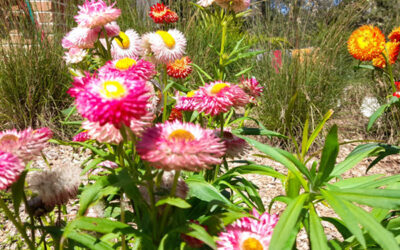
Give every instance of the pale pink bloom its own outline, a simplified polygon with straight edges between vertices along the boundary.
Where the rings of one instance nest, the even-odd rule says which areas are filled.
[[[230,250],[257,249],[261,249],[268,250],[273,231],[279,219],[278,215],[275,214],[271,215],[266,212],[260,215],[254,207],[251,214],[256,218],[246,217],[242,218],[236,221],[232,224],[226,227],[226,232],[221,232],[219,235],[219,240],[217,241],[218,249],[221,250]]]
[[[132,80],[144,80],[149,81],[156,73],[154,64],[145,60],[136,58],[124,58],[119,60],[108,61],[104,66],[99,69],[99,76],[102,77],[111,72],[115,73],[119,73],[127,77]]]
[[[71,31],[66,34],[62,40],[62,47],[66,49],[68,49],[74,47],[80,48],[82,49],[93,48],[94,44],[98,37],[98,35],[101,30],[100,28],[95,28],[93,29],[85,27],[78,27],[80,26],[73,28]]]
[[[78,14],[74,18],[78,25],[84,27],[92,28],[104,26],[106,24],[116,20],[121,14],[121,10],[114,7],[115,3],[109,6],[102,0],[89,0],[91,1],[86,0],[84,4],[78,7],[79,9]]]
[[[90,173],[92,175],[98,175],[103,173],[109,170],[106,168],[112,169],[116,169],[118,166],[118,164],[114,162],[107,160],[100,163],[99,163],[97,168],[91,170]]]
[[[222,138],[220,129],[215,131],[217,137],[220,137],[224,143],[226,147],[226,156],[227,158],[231,158],[240,157],[244,155],[249,151],[250,147],[246,141],[234,135],[228,130],[224,130]]]
[[[35,130],[29,128],[22,131],[12,130],[8,130],[0,132],[0,151],[9,152],[26,162],[31,160],[40,155],[41,151],[48,145],[48,141],[52,136],[52,132],[47,128],[43,128]]]
[[[114,162],[107,160],[105,161],[104,161],[98,164],[98,166],[100,166],[114,169],[118,167],[118,164]]]
[[[216,3],[223,8],[231,8],[233,11],[238,12],[246,10],[250,5],[250,1],[252,0],[215,0]]]
[[[214,135],[213,131],[204,129],[197,125],[189,123],[182,123],[178,120],[173,122],[167,122],[163,124],[158,124],[154,127],[148,129],[144,132],[141,140],[137,145],[137,150],[142,159],[150,162],[152,166],[166,170],[178,170],[199,171],[212,165],[221,163],[221,158],[225,153],[225,147],[221,141]]]
[[[211,5],[216,1],[214,0],[200,0],[196,3],[199,5],[203,7],[207,7]]]
[[[250,96],[251,102],[254,102],[256,97],[260,96],[263,90],[263,88],[259,83],[255,77],[248,78],[244,78],[243,75],[238,85]]]
[[[84,142],[91,139],[90,138],[90,137],[87,132],[88,131],[84,131],[79,133],[73,137],[72,141],[77,142]]]
[[[77,47],[72,47],[67,51],[69,52],[65,52],[65,56],[63,58],[66,62],[68,64],[73,64],[81,62],[87,55],[87,51],[83,49],[81,49]]]
[[[112,37],[118,36],[120,32],[120,28],[118,24],[116,22],[113,22],[106,24],[104,27],[107,34],[107,37],[111,38]],[[104,31],[101,31],[100,36],[102,38],[104,38]]]
[[[199,88],[199,90],[195,92],[194,98],[196,98],[194,105],[194,109],[200,112],[204,112],[206,115],[210,115],[214,116],[222,113],[227,112],[233,107],[245,106],[249,101],[250,97],[238,86],[234,84],[226,82],[220,81],[216,81]]]
[[[140,118],[148,113],[147,109],[149,96],[145,81],[141,80],[133,80],[117,73],[110,72],[109,74],[100,76],[85,77],[74,81],[73,86],[68,92],[71,96],[76,98],[75,102],[78,112],[85,118],[92,122],[98,122],[101,126],[109,122],[119,129],[123,123],[129,127],[132,119],[140,120]]]
[[[87,130],[87,134],[89,138],[94,139],[101,143],[111,143],[116,144],[120,143],[123,139],[119,129],[114,126],[113,124],[107,123],[101,126],[98,122],[83,121],[82,126],[83,129]],[[130,128],[136,136],[140,136],[146,127],[149,127],[153,118],[152,114],[149,112],[140,118],[142,119],[132,119],[130,122]]]
[[[0,190],[3,190],[7,188],[17,181],[21,173],[24,171],[25,167],[23,161],[14,155],[8,152],[4,152],[0,151]]]
[[[120,59],[128,57],[133,58],[138,58],[142,53],[142,40],[138,33],[132,29],[130,29],[124,32],[120,32],[119,35],[122,40],[122,42],[117,39],[119,38],[114,38],[112,42],[111,50],[112,58],[115,59]]]
[[[146,33],[142,38],[144,51],[144,55],[152,54],[152,55],[156,63],[164,63],[166,64],[182,57],[185,52],[186,46],[186,39],[183,34],[179,30],[171,29],[167,31],[159,31],[152,33]]]
[[[77,166],[58,166],[49,170],[44,170],[40,172],[35,172],[30,176],[28,180],[29,186],[32,190],[34,192],[38,194],[42,201],[46,206],[50,206],[61,205],[65,204],[71,199],[76,197],[81,180],[80,177],[81,169]]]

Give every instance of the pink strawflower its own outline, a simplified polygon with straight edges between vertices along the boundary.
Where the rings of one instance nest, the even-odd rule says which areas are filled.
[[[240,78],[239,86],[249,95],[252,102],[254,102],[256,97],[260,96],[263,90],[263,88],[259,83],[255,77],[248,78],[244,78],[243,75],[241,79]]]
[[[80,81],[73,81],[74,86],[68,92],[72,96],[76,98],[75,102],[78,112],[84,117],[93,122],[98,122],[101,126],[109,122],[118,128],[123,124],[129,126],[132,119],[139,119],[148,113],[147,108],[149,96],[145,81],[141,80],[133,80],[117,73],[111,72],[105,75],[80,78]]]
[[[88,131],[85,130],[85,131],[79,133],[73,137],[72,141],[77,142],[84,142],[91,139],[89,135],[88,136]]]
[[[147,33],[142,37],[144,52],[145,55],[152,54],[152,56],[157,63],[167,63],[172,62],[182,57],[185,52],[186,46],[186,39],[183,34],[183,33],[175,29],[171,29],[167,31],[159,31],[152,33]]]
[[[200,0],[196,3],[199,5],[203,7],[207,7],[211,5],[216,1],[214,0]]]
[[[90,139],[94,139],[101,143],[111,143],[116,144],[120,143],[123,139],[122,135],[120,134],[120,130],[112,124],[108,123],[101,125],[97,122],[84,121],[81,126],[87,131],[87,135]],[[132,119],[129,126],[132,131],[136,136],[140,136],[144,129],[150,126],[153,119],[152,113],[148,113],[141,117],[141,119]]]
[[[278,74],[280,69],[282,68],[282,51],[280,50],[274,50],[273,52],[273,56],[271,62],[271,63],[274,68],[276,73]]]
[[[89,0],[91,1],[86,0],[84,4],[78,7],[79,9],[78,14],[74,18],[78,25],[82,27],[92,28],[104,26],[106,24],[116,20],[121,14],[121,10],[114,7],[115,3],[109,6],[102,0]]]
[[[227,112],[233,107],[245,106],[250,101],[250,97],[238,86],[227,82],[217,81],[212,83],[208,84],[201,88],[195,93],[194,98],[196,98],[196,102],[194,104],[194,109],[200,112],[204,112],[206,115],[210,115],[214,116],[222,113]]]
[[[116,22],[113,22],[106,24],[104,27],[106,31],[107,35],[107,37],[111,38],[112,37],[118,36],[120,32],[120,28],[118,24]],[[100,36],[102,38],[104,38],[104,31],[101,31]]]
[[[147,81],[151,79],[156,73],[154,64],[143,59],[131,58],[126,57],[126,58],[110,61],[107,62],[104,66],[99,69],[99,76],[105,76],[111,72],[115,73],[116,72],[121,74],[132,80],[143,80]]]
[[[8,152],[4,152],[0,151],[0,190],[5,190],[15,182],[17,181],[22,171],[23,172],[25,168],[23,161],[14,155]]]
[[[100,28],[90,29],[92,28],[82,27],[76,27],[66,34],[62,40],[62,47],[66,49],[70,48],[75,47],[83,49],[92,48],[94,47],[94,44],[98,37],[98,35],[101,30]]]
[[[224,143],[226,147],[226,156],[227,158],[231,158],[240,157],[246,154],[250,148],[250,147],[246,141],[234,135],[229,131],[228,130],[224,130],[222,138],[220,129],[215,131],[216,136],[221,138]]]
[[[40,155],[41,151],[48,145],[48,141],[52,136],[52,132],[47,128],[43,128],[35,130],[29,128],[22,131],[12,130],[8,130],[0,132],[0,151],[7,152],[11,153],[26,162],[31,160]]]
[[[63,58],[66,62],[68,64],[73,64],[81,62],[86,56],[87,55],[87,51],[79,48],[77,47],[71,47],[68,52],[65,52],[65,56]]]
[[[227,8],[229,8],[236,12],[238,12],[246,10],[250,5],[250,0],[215,0],[216,3],[223,8],[229,9]]]
[[[197,125],[189,123],[182,123],[178,120],[173,122],[167,122],[163,124],[158,124],[154,127],[148,129],[143,133],[142,140],[137,145],[137,150],[142,159],[151,163],[154,167],[166,170],[178,170],[199,171],[212,165],[221,163],[221,158],[225,153],[225,147],[221,141],[215,136],[211,130],[206,130]]]
[[[122,59],[127,57],[132,58],[138,58],[142,53],[142,42],[141,38],[137,32],[132,29],[129,29],[128,31],[118,33],[121,40],[117,39],[119,38],[114,38],[112,42],[111,52],[113,60],[114,59]]]
[[[186,96],[181,96],[178,91],[175,96],[176,102],[175,108],[179,111],[194,111],[195,109],[195,105],[198,99],[193,96],[196,94],[196,91],[191,91],[187,93]]]
[[[260,215],[253,207],[252,214],[256,219],[249,217],[245,217],[240,219],[236,221],[232,224],[226,227],[226,232],[221,232],[219,235],[219,241],[217,241],[218,249],[221,250],[231,250],[235,249],[239,250],[256,249],[268,249],[270,242],[272,236],[273,230],[277,223],[279,218],[276,214],[271,215],[266,212]]]

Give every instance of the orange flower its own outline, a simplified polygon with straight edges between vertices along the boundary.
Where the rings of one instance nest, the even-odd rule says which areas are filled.
[[[151,6],[150,10],[149,15],[153,20],[156,23],[163,23],[166,15],[169,13],[170,9],[162,3],[158,3]]]
[[[398,28],[393,29],[391,33],[389,34],[388,38],[393,41],[400,41],[400,27],[396,27]]]
[[[385,58],[386,56],[390,64],[394,64],[397,59],[400,49],[400,42],[387,42],[385,45],[385,50],[377,57],[372,60],[373,65],[376,67],[382,68],[386,67],[386,62]],[[384,53],[385,57],[383,55]]]
[[[168,64],[167,67],[167,72],[169,76],[176,78],[185,78],[192,72],[192,68],[189,64],[191,63],[191,61],[189,57],[185,56],[180,59],[178,59],[173,62]]]
[[[384,49],[385,43],[385,38],[383,34],[380,29],[371,25],[363,25],[352,33],[348,41],[348,50],[351,55],[355,58],[361,61],[369,61],[376,57],[378,57]]]

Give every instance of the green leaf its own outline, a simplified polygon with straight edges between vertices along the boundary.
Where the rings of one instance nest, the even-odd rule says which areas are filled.
[[[184,200],[178,197],[168,197],[163,199],[162,199],[157,202],[156,205],[156,206],[160,206],[166,204],[184,209],[189,208],[192,206]]]
[[[338,155],[339,147],[337,131],[337,127],[338,126],[334,125],[329,132],[327,137],[325,143],[322,153],[321,159],[315,183],[315,186],[318,186],[322,184],[330,175],[335,165],[337,156]]]
[[[280,179],[284,179],[286,176],[273,169],[272,167],[260,165],[252,164],[248,165],[244,165],[229,169],[228,171],[221,176],[216,179],[215,183],[216,183],[220,180],[226,179],[232,176],[237,176],[237,172],[239,174],[254,174],[265,175]]]
[[[332,116],[333,112],[333,110],[329,110],[324,116],[322,120],[317,126],[313,132],[308,140],[307,145],[305,151],[306,152],[308,152],[309,149],[318,135],[321,131],[327,120]]]
[[[286,196],[291,197],[289,198],[294,198],[298,196],[300,191],[301,185],[299,181],[290,170],[285,181],[285,190]]]
[[[282,202],[286,204],[289,204],[292,200],[292,198],[286,196],[280,195],[279,196],[275,196],[271,201],[269,204],[268,209],[269,213],[270,212],[273,205],[276,201]]]
[[[366,183],[369,184],[379,179],[384,175],[380,174],[376,174],[378,175],[365,176],[357,177],[346,179],[341,180],[332,184],[329,184],[329,187],[335,187],[343,189],[346,188],[356,188]]]
[[[373,207],[385,208],[390,209],[400,209],[400,190],[380,189],[342,189],[340,190],[333,190],[329,192],[336,196],[352,202],[355,202]]]
[[[370,118],[369,123],[368,121],[367,131],[369,131],[372,127],[375,122],[385,111],[385,110],[392,104],[388,103],[381,106],[374,112]]]
[[[354,70],[360,69],[364,69],[375,70],[375,67],[371,65],[356,65],[355,67],[354,65]]]
[[[247,197],[237,188],[229,183],[225,181],[221,181],[220,180],[219,185],[224,185],[229,188],[242,199],[243,202],[246,203],[247,206],[252,209],[254,206],[251,201],[250,201],[248,197]],[[237,204],[236,202],[235,204]]]
[[[362,226],[367,230],[369,234],[383,249],[390,250],[395,250],[400,248],[392,234],[388,231],[371,215],[361,208],[352,204],[346,201],[345,204],[349,209]]]
[[[75,228],[87,231],[91,231],[100,233],[104,234],[113,233],[134,234],[134,235],[138,234],[142,234],[140,232],[128,225],[118,221],[114,221],[104,218],[84,217],[80,217],[75,220],[71,222],[73,228]]]
[[[280,217],[280,218],[273,232],[269,248],[271,250],[279,250],[284,249],[289,246],[291,250],[291,247],[294,243],[295,238],[291,239],[291,235],[293,230],[295,229],[296,225],[300,219],[300,215],[303,208],[305,202],[308,197],[308,194],[302,194],[290,202],[288,206]]]
[[[327,239],[322,225],[321,224],[321,220],[317,214],[314,207],[312,203],[311,202],[309,212],[310,210],[310,220],[309,218],[310,224],[310,237],[311,245],[312,249],[324,250],[328,250],[329,248],[327,243]]]
[[[14,210],[16,215],[18,216],[19,214],[19,210],[20,206],[23,196],[24,189],[26,176],[28,171],[26,170],[21,173],[17,182],[13,183],[11,187],[12,193],[12,197]]]
[[[68,238],[69,238],[85,246],[89,249],[98,250],[112,250],[114,249],[110,243],[102,241],[101,240],[90,235],[74,231],[73,231],[68,234]]]
[[[186,233],[186,234],[190,236],[198,239],[202,241],[206,244],[213,249],[217,249],[217,248],[216,244],[213,238],[207,232],[202,226],[192,223],[189,226],[193,231]]]
[[[368,189],[373,188],[381,187],[387,185],[400,181],[400,175],[395,175],[387,177],[378,179],[377,179],[373,181],[361,183],[358,185],[353,187],[355,188],[355,187],[359,189],[368,188]]]
[[[209,202],[215,200],[219,201],[228,205],[230,206],[234,205],[224,196],[213,186],[209,183],[205,181],[203,177],[199,176],[195,175],[197,176],[192,176],[187,179],[186,178],[186,182],[189,187],[189,197],[192,196],[204,201]]]
[[[81,195],[79,200],[80,204],[78,212],[79,215],[84,215],[87,209],[90,205],[98,200],[102,197],[103,192],[102,192],[104,187],[106,187],[109,183],[106,176],[105,176],[98,178],[95,184],[85,187],[85,188]]]
[[[239,77],[245,74],[250,71],[253,67],[252,65],[251,67],[249,67],[245,69],[244,69],[239,72],[235,74],[235,77]]]
[[[365,144],[357,146],[346,158],[345,160],[336,165],[334,169],[331,174],[331,177],[335,177],[339,176],[356,165],[360,162],[365,158],[371,155],[376,153],[377,151],[382,150],[382,148],[379,144],[375,143],[370,143],[372,144]]]
[[[355,216],[350,210],[344,203],[341,199],[335,196],[328,191],[321,189],[320,190],[320,191],[323,196],[327,201],[335,212],[342,218],[343,222],[349,230],[357,239],[364,248],[366,248],[366,242],[365,240],[362,232],[358,225],[358,221],[354,220]]]
[[[100,163],[106,160],[102,158],[95,158],[97,159],[94,159],[88,164],[86,166],[83,170],[82,169],[81,176],[85,175],[87,172],[94,168]]]
[[[196,64],[192,62],[190,65],[191,65],[195,68],[196,68],[197,71],[202,73],[208,80],[212,80],[212,77],[207,73],[199,66]]]
[[[383,144],[379,144],[379,145],[384,151],[378,153],[378,157],[368,166],[366,172],[367,172],[375,165],[381,160],[386,157],[390,155],[397,154],[399,154],[400,152],[400,148],[396,146]]]
[[[286,139],[287,137],[279,133],[269,130],[265,129],[253,128],[242,127],[244,128],[239,128],[232,130],[233,135],[234,134],[241,135],[257,135],[268,136],[268,138],[275,137],[281,138],[285,138]]]
[[[342,220],[338,219],[339,218],[329,217],[321,217],[321,219],[330,223],[335,226],[339,233],[342,235],[343,239],[346,239],[352,236],[353,235],[348,229]]]
[[[307,114],[307,118],[304,125],[302,138],[301,151],[301,159],[305,159],[304,158],[307,153],[308,136],[309,122],[308,116]]]

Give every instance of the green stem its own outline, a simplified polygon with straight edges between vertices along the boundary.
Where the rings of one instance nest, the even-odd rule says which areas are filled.
[[[124,202],[125,194],[122,194],[120,200],[121,218],[121,222],[124,223],[125,223],[125,204]],[[122,243],[121,241],[121,248],[122,250],[126,250],[126,239],[124,234],[122,234],[121,239]]]
[[[248,104],[247,106],[243,117],[246,118],[247,118],[250,112],[252,107],[250,107],[252,106]],[[244,125],[245,120],[245,119],[241,121],[243,122],[241,122],[239,127],[242,128]]]
[[[161,223],[161,234],[163,233],[165,226],[168,215],[170,211],[171,207],[168,203],[164,211]],[[171,197],[175,197],[176,190],[178,181],[181,171],[179,170],[180,171],[176,171],[175,174],[174,178],[173,183],[170,194]]]
[[[163,109],[162,120],[164,123],[167,119],[167,108],[168,92],[165,88],[167,87],[167,70],[166,65],[164,65],[163,70],[163,74],[162,78],[163,84],[163,96],[164,94],[163,101]]]
[[[17,221],[10,211],[2,198],[0,198],[0,208],[4,211],[6,215],[9,219],[14,225],[20,233],[25,241],[29,248],[29,249],[34,250],[36,249],[34,245],[27,235],[24,227],[18,222]]]
[[[106,42],[107,48],[107,53],[106,57],[107,56],[106,60],[110,60],[112,59],[111,52],[111,45],[107,35],[107,32],[104,26],[101,28],[103,29],[104,37]]]
[[[22,190],[22,195],[26,210],[28,213],[30,218],[31,224],[31,232],[32,242],[36,242],[35,236],[35,232],[34,217],[31,210],[28,205],[28,203],[25,192],[23,191]]]
[[[226,39],[227,27],[227,21],[223,20],[222,23],[222,32],[221,45],[219,63],[219,80],[223,80],[224,68],[224,52]]]

